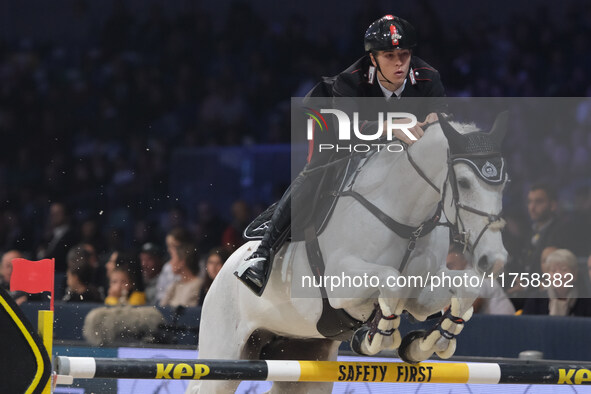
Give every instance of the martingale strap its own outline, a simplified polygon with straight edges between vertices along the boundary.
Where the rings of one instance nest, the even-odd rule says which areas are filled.
[[[352,197],[362,204],[362,205],[388,228],[402,238],[420,238],[430,233],[437,225],[440,217],[442,206],[439,204],[435,213],[431,218],[427,220],[417,227],[406,225],[398,222],[387,215],[383,211],[357,192],[352,190],[350,190],[340,193],[340,196],[348,196]]]
[[[399,272],[403,272],[411,254],[415,247],[417,239],[430,233],[439,224],[442,208],[441,200],[438,205],[435,214],[430,218],[417,227],[410,226],[397,222],[386,214],[380,209],[360,194],[352,190],[348,190],[339,194],[342,196],[350,196],[354,198],[359,202],[389,229],[401,237],[409,240],[406,250],[400,265]]]

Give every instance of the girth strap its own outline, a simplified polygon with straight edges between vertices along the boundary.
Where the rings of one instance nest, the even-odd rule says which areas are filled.
[[[363,325],[364,322],[358,320],[349,315],[344,309],[335,309],[330,304],[326,290],[324,286],[320,286],[323,309],[317,325],[318,332],[327,338],[338,341],[350,341],[353,332]],[[306,250],[309,264],[313,274],[317,279],[318,283],[323,283],[322,278],[324,275],[325,267],[323,258],[314,226],[311,225],[305,229]]]

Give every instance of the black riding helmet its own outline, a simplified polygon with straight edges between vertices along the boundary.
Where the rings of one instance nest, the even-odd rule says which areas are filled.
[[[383,50],[400,49],[409,49],[414,48],[417,44],[417,37],[415,29],[408,21],[393,15],[386,15],[371,24],[366,31],[364,41],[365,51],[370,52]]]

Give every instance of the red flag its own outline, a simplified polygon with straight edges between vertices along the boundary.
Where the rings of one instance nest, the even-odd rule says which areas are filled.
[[[48,291],[53,293],[54,281],[54,259],[46,259],[38,261],[31,261],[21,258],[13,259],[13,269],[10,281],[10,291],[23,291],[29,293],[38,293]]]

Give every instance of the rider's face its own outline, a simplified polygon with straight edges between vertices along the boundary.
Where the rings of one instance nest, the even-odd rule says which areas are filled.
[[[411,51],[407,49],[393,49],[395,50],[378,51],[375,58],[372,53],[371,57],[373,65],[376,66],[376,59],[379,64],[381,72],[377,75],[381,83],[389,90],[394,91],[401,87],[409,71],[411,56]],[[387,80],[391,82],[390,84]]]

